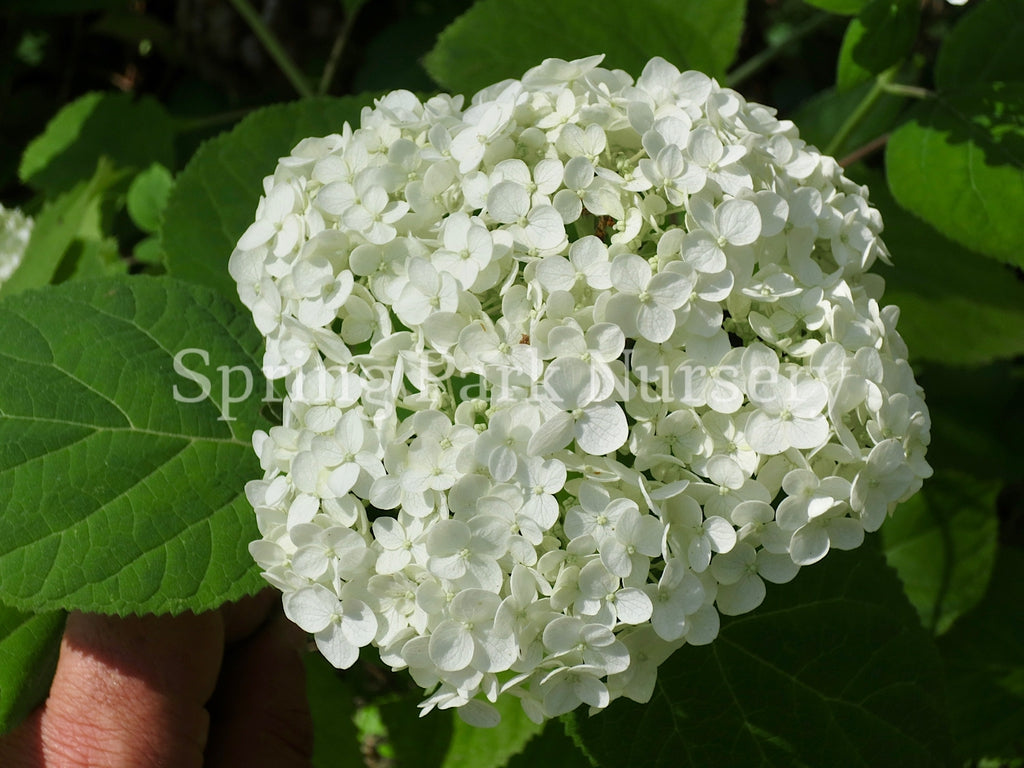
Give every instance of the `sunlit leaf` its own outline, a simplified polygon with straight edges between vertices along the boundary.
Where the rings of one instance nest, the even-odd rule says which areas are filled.
[[[972,250],[1015,265],[1024,265],[1024,215],[1024,95],[1024,83],[995,84],[953,96],[933,98],[915,108],[912,118],[891,135],[886,152],[887,172],[893,195],[900,204],[935,227],[941,233]]]
[[[246,544],[257,536],[253,514],[243,490],[245,482],[262,474],[249,442],[254,427],[263,425],[257,356],[261,341],[249,318],[209,290],[164,278],[135,277],[75,282],[23,293],[0,303],[0,370],[0,499],[0,601],[24,610],[78,609],[113,613],[202,611],[258,590],[262,583]]]
[[[170,168],[174,166],[173,130],[171,120],[164,107],[150,96],[135,100],[129,94],[92,92],[66,105],[49,123],[44,132],[29,144],[22,158],[19,174],[22,181],[51,195],[69,190],[78,183],[90,178],[100,158],[106,156],[116,167],[142,169],[156,162]]]

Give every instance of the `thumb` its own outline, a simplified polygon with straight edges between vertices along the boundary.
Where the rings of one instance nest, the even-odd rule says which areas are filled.
[[[58,765],[73,768],[80,766],[175,766],[195,768],[202,766],[210,719],[204,707],[216,684],[224,642],[224,622],[219,614],[168,616],[118,617],[73,613],[68,618],[50,695],[43,707],[0,744],[0,764],[14,768],[39,768]]]

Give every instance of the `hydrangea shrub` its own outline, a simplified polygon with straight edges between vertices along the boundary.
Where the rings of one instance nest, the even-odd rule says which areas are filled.
[[[653,58],[638,78],[601,68],[597,56],[574,61],[553,59],[471,98],[391,92],[337,134],[303,140],[266,180],[256,216],[229,260],[231,273],[266,342],[264,373],[286,385],[282,424],[253,437],[265,476],[246,486],[262,537],[249,547],[268,581],[283,592],[284,609],[338,668],[348,668],[368,645],[394,670],[406,669],[427,694],[422,709],[456,707],[473,724],[495,723],[497,697],[515,696],[536,722],[585,706],[601,709],[621,695],[643,703],[651,697],[659,664],[682,645],[714,642],[721,614],[740,615],[759,606],[769,584],[785,583],[833,549],[853,549],[928,477],[929,415],[897,329],[898,308],[879,306],[884,281],[869,269],[888,256],[867,190],[846,178],[836,161],[802,141],[795,126],[706,76]]]

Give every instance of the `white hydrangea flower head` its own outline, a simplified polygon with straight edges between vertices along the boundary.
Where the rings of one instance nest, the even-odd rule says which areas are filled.
[[[283,591],[285,609],[336,667],[349,667],[367,645],[426,689],[422,710],[456,707],[470,723],[494,724],[498,696],[514,696],[537,722],[585,705],[599,710],[621,695],[644,703],[652,695],[658,664],[683,645],[713,642],[721,617],[755,610],[769,589],[837,549],[853,549],[928,478],[929,415],[896,328],[898,308],[880,305],[883,281],[868,271],[877,259],[888,260],[879,213],[835,161],[801,140],[794,125],[703,75],[654,58],[636,81],[595,58],[546,61],[523,76],[491,86],[470,99],[393,92],[363,111],[359,126],[301,142],[264,182],[264,196],[229,262],[241,296],[266,340],[265,373],[284,380],[283,424],[253,438],[265,475],[247,486],[262,537],[250,547],[267,580]]]
[[[11,276],[21,263],[30,238],[34,223],[33,219],[25,214],[18,208],[7,208],[0,204],[0,285]]]

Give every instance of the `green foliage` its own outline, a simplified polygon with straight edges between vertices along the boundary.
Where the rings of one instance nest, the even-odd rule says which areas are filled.
[[[699,69],[720,78],[735,58],[742,29],[745,3],[740,0],[634,0],[626,14],[617,0],[564,0],[539,4],[530,0],[481,0],[440,35],[436,46],[425,59],[427,70],[437,82],[451,91],[470,94],[501,79],[520,76],[529,68],[550,57],[570,59],[605,53],[604,67],[620,68],[638,75],[649,58],[660,55],[683,69]]]
[[[254,427],[266,424],[259,414],[261,391],[242,399],[241,367],[254,371],[259,340],[248,319],[210,291],[162,278],[125,278],[72,283],[25,293],[0,303],[0,367],[0,496],[6,503],[0,522],[0,602],[26,610],[78,609],[112,613],[200,611],[257,591],[261,582],[245,546],[257,532],[242,487],[260,471],[248,440]],[[202,365],[200,352],[176,358],[187,349],[203,350],[208,357]],[[213,379],[204,395],[204,376]]]
[[[976,255],[962,246],[948,240],[898,206],[889,193],[882,175],[857,168],[852,177],[869,185],[872,201],[881,212],[885,226],[884,239],[893,257],[893,266],[879,265],[874,269],[886,279],[885,302],[898,305],[901,311],[898,329],[908,344],[912,361],[931,361],[949,364],[976,365],[1024,354],[1024,282],[1016,279],[1009,268]]]
[[[946,670],[946,681],[951,720],[961,760],[977,760],[983,757],[1018,758],[1024,753],[1024,637],[1020,630],[1020,586],[1024,581],[1024,550],[1004,545],[995,568],[990,589],[983,601],[938,642]]]
[[[1024,236],[1024,157],[1024,83],[997,83],[957,94],[929,99],[914,109],[910,119],[890,137],[886,154],[886,167],[891,190],[897,201],[948,237],[977,252],[1019,266],[1024,265],[1024,252],[1019,248]]]
[[[551,721],[546,724],[541,732],[529,741],[523,751],[511,758],[507,764],[507,768],[535,768],[549,765],[561,768],[590,768],[590,762],[565,731],[561,721]]]
[[[415,704],[419,697],[419,693],[394,700],[380,707],[380,715],[388,744],[393,751],[396,768],[500,768],[523,749],[543,728],[527,718],[517,700],[505,698],[495,704],[502,716],[501,724],[494,728],[482,729],[466,724],[451,710],[435,710],[421,718]]]
[[[306,675],[306,691],[314,728],[313,768],[349,768],[360,765],[362,761],[358,735],[354,720],[356,710],[353,691],[346,679],[319,654],[309,653],[304,656]]]
[[[988,0],[983,3],[978,3],[962,21],[954,27],[939,50],[935,75],[937,85],[945,91],[1003,81],[1024,81],[1024,59],[1021,55],[1021,49],[1024,44],[1024,0]]]
[[[341,99],[313,99],[265,108],[250,115],[231,131],[204,144],[178,177],[167,202],[160,232],[168,272],[178,278],[210,287],[235,300],[236,292],[234,282],[227,270],[228,259],[239,237],[252,221],[259,199],[262,177],[273,173],[278,158],[287,155],[302,138],[341,132],[344,122],[357,122],[360,108],[369,101],[365,96]]]
[[[998,527],[996,512],[996,499],[1000,486],[997,482],[976,480],[969,475],[956,471],[939,473],[929,481],[921,492],[900,507],[882,529],[887,561],[899,574],[908,597],[920,615],[922,623],[937,634],[947,631],[956,619],[975,605],[985,594],[996,555]]]
[[[593,719],[582,710],[543,729],[526,719],[515,701],[500,701],[504,720],[496,730],[475,730],[447,709],[419,718],[416,695],[395,695],[393,685],[363,688],[315,655],[307,658],[307,688],[315,725],[317,768],[364,765],[356,719],[381,743],[377,763],[420,768],[507,768],[607,766],[944,766],[1024,756],[1024,655],[1018,617],[1024,555],[1011,542],[1024,458],[1008,436],[1024,419],[1024,136],[1024,0],[972,0],[965,9],[910,0],[807,0],[810,5],[851,18],[841,48],[826,24],[801,43],[790,41],[744,73],[743,93],[765,103],[781,100],[807,141],[867,161],[849,176],[870,185],[894,264],[874,268],[888,283],[883,302],[901,306],[900,324],[934,422],[928,457],[937,474],[881,528],[888,568],[873,541],[855,553],[833,553],[786,586],[772,586],[758,611],[726,621],[711,647],[684,647],[663,666],[653,700],[646,706],[620,701]],[[254,215],[263,179],[301,138],[339,132],[370,98],[353,96],[262,106],[278,98],[264,72],[247,71],[220,91],[203,76],[167,85],[145,59],[177,72],[190,67],[176,28],[149,8],[126,9],[122,0],[7,0],[10,45],[0,75],[9,98],[0,120],[10,142],[3,203],[23,200],[37,222],[23,265],[0,288],[0,731],[9,730],[43,697],[52,673],[66,608],[125,614],[210,609],[263,586],[245,547],[257,534],[243,485],[261,474],[249,441],[254,428],[267,428],[261,378],[245,402],[230,402],[245,386],[240,366],[257,372],[261,340],[237,302],[226,260]],[[344,0],[333,12],[366,24],[350,30],[359,48],[340,57],[337,84],[430,89],[428,74],[445,89],[466,94],[554,57],[606,54],[605,65],[637,74],[652,55],[722,78],[738,57],[758,61],[756,25],[793,26],[809,9],[791,3],[754,4],[736,0],[557,0],[430,0],[400,9]],[[144,70],[133,95],[103,91],[120,67],[89,81],[97,63],[62,74],[52,65],[68,21],[101,37]],[[837,56],[834,81],[787,72],[804,57],[831,45]],[[189,348],[208,350],[178,360],[198,376],[175,372],[175,354]],[[234,129],[216,134],[241,108],[256,109]],[[174,399],[202,395],[200,373],[210,378],[210,393],[191,404]],[[70,82],[74,86],[56,115],[51,104]],[[441,23],[469,9],[437,37]],[[875,151],[885,143],[885,176]],[[12,78],[31,71],[27,89]]]
[[[174,168],[173,132],[170,119],[164,107],[151,97],[133,101],[128,94],[90,93],[65,106],[48,124],[44,133],[33,141],[25,150],[19,170],[21,180],[33,187],[50,195],[66,191],[92,175],[99,159],[106,155],[117,167],[142,169],[155,162]]]
[[[840,91],[844,91],[881,73],[904,59],[911,49],[917,36],[921,5],[915,0],[874,0],[848,25],[838,60],[837,86]]]
[[[542,726],[528,720],[517,699],[508,699],[497,705],[502,718],[501,725],[492,729],[481,729],[468,725],[456,716],[453,720],[452,736],[442,768],[502,768],[513,755],[518,753],[542,730]],[[421,764],[408,760],[407,765],[419,767]]]
[[[148,234],[154,234],[158,231],[162,215],[174,183],[172,174],[162,165],[155,163],[134,178],[127,192],[126,203],[127,210],[133,222],[139,229]]]
[[[951,765],[938,653],[903,596],[898,580],[869,543],[854,553],[831,552],[825,561],[804,570],[791,584],[771,587],[762,606],[751,614],[724,621],[719,636],[710,646],[682,648],[661,666],[654,696],[647,705],[618,700],[597,718],[576,711],[571,721],[575,739],[598,765],[644,765],[652,768],[702,766],[829,766],[837,768],[885,765],[936,767]]]
[[[24,717],[45,695],[50,684],[57,659],[57,654],[65,616],[62,612],[26,613],[0,605],[0,735],[6,733]]]
[[[44,207],[36,222],[34,230],[21,265],[9,279],[0,285],[0,297],[6,297],[27,289],[45,286],[55,279],[59,272],[65,275],[73,274],[83,241],[102,239],[100,223],[101,208],[109,191],[115,188],[124,178],[124,173],[114,170],[106,160],[100,160],[91,179],[58,196]]]

